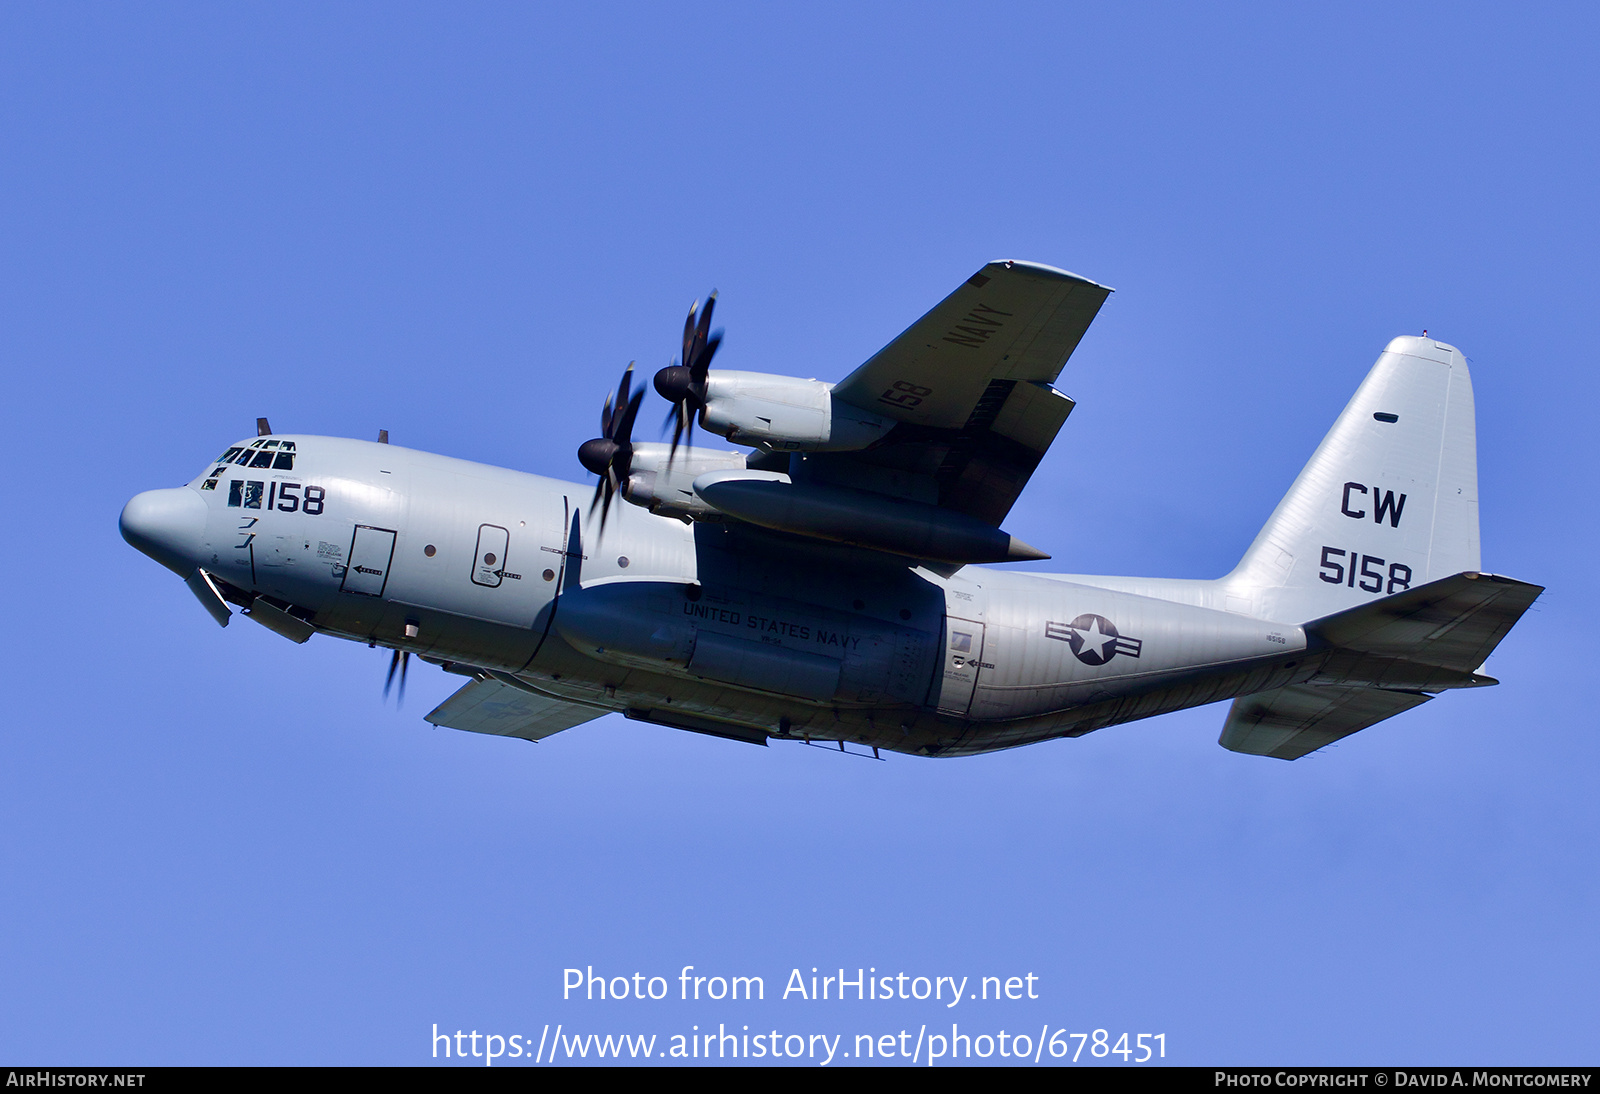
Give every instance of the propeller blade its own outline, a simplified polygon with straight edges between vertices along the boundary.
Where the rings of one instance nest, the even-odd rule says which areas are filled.
[[[401,651],[395,649],[390,661],[384,687],[384,700],[388,698],[398,669],[401,663]]]
[[[623,412],[619,415],[618,430],[618,436],[613,439],[626,446],[626,460],[631,463],[631,436],[634,423],[645,393],[642,388],[632,396]],[[619,450],[619,457],[623,456],[623,452]]]
[[[410,655],[410,651],[404,651],[400,656],[400,677],[397,698],[397,710],[403,706],[405,696],[407,673]]]
[[[585,442],[578,450],[579,462],[599,478],[589,509],[591,517],[596,506],[600,506],[602,530],[612,496],[623,488],[630,470],[633,451],[631,441],[632,431],[644,394],[642,387],[635,391],[633,385],[634,362],[629,362],[614,394],[607,394],[601,417],[602,436]]]
[[[690,366],[692,376],[695,381],[703,383],[715,345],[711,344],[710,323],[717,295],[714,289],[701,312],[695,335],[694,359],[684,362]]]
[[[723,332],[719,330],[711,334],[701,351],[700,364],[700,381],[703,383],[708,373],[710,363],[721,343]]]
[[[692,303],[685,321],[681,364],[676,360],[655,374],[654,385],[658,393],[673,405],[674,411],[667,419],[673,424],[669,463],[674,459],[680,442],[691,446],[694,422],[706,409],[709,366],[721,343],[724,332],[710,330],[717,294],[714,290],[702,305]],[[663,422],[663,433],[668,426]]]
[[[605,488],[602,497],[600,523],[599,527],[602,534],[604,530],[612,498],[617,491],[614,474],[608,467],[606,476],[602,480],[602,484]]]
[[[682,359],[683,364],[686,368],[692,364],[697,319],[698,301],[693,301],[686,319],[683,338]]]
[[[670,423],[671,429],[671,436],[668,462],[670,466],[675,459],[676,451],[682,438],[684,430],[683,417],[683,404],[675,402],[669,409],[667,417],[663,423],[663,431]]]
[[[616,414],[611,414],[603,435],[612,440],[626,443],[631,437],[632,418],[624,413],[623,409],[628,403],[634,366],[634,362],[630,362],[624,372],[616,393]],[[611,404],[608,396],[608,412]]]

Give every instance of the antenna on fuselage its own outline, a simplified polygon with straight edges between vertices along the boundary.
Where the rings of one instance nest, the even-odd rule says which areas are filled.
[[[258,437],[270,435],[272,431],[269,423],[267,417],[258,417],[256,420]]]
[[[380,429],[378,433],[378,443],[385,444],[389,444],[389,434],[387,429]]]

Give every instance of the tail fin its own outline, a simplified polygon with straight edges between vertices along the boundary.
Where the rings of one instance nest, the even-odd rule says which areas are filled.
[[[1454,574],[1480,570],[1474,402],[1466,360],[1456,348],[1426,338],[1402,337],[1392,340],[1234,571],[1221,581],[1229,609],[1295,624],[1315,619]]]

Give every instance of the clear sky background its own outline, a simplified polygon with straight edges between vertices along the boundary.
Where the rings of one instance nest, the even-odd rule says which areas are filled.
[[[1170,1062],[1293,1064],[1595,1063],[1600,969],[1595,641],[1597,15],[1589,5],[765,5],[7,5],[0,9],[0,556],[6,713],[0,776],[0,1063],[414,1063],[430,1061],[430,1030],[688,1033],[691,1025],[853,1035],[933,1028],[1165,1032]],[[116,515],[135,492],[182,483],[265,414],[279,431],[367,437],[566,478],[623,364],[666,365],[690,299],[719,287],[724,366],[838,380],[990,258],[1057,264],[1117,288],[1058,383],[1079,405],[1007,525],[1066,571],[1213,577],[1232,566],[1390,337],[1427,331],[1467,353],[1476,378],[1484,568],[1550,587],[1489,663],[1502,687],[1450,695],[1293,764],[1221,750],[1222,704],[989,757],[872,763],[793,745],[762,749],[609,718],[537,745],[429,728],[421,717],[460,681],[424,667],[402,711],[380,701],[388,653],[321,637],[298,647],[242,619],[220,631],[175,577],[121,542]],[[778,1001],[791,968],[958,976],[1037,974],[1040,999],[999,1005]],[[697,970],[766,978],[760,1005],[561,1001],[562,968],[669,976]]]

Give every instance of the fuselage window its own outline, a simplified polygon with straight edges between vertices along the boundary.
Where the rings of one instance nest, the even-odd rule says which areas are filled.
[[[216,463],[223,464],[231,462],[243,449],[239,447],[230,447],[226,452],[215,461]]]
[[[253,459],[249,465],[252,468],[261,468],[270,467],[273,459],[274,453],[265,449],[256,451]]]
[[[240,507],[242,503],[243,480],[232,480],[230,483],[228,505],[230,507]]]
[[[208,478],[203,484],[201,488],[203,490],[215,490],[218,480],[214,478]]]
[[[250,480],[245,483],[243,508],[261,509],[262,499],[265,484],[261,481]]]
[[[244,467],[248,464],[253,453],[251,449],[242,449],[233,462]]]
[[[294,462],[294,453],[291,451],[280,450],[276,455],[273,465],[273,470],[293,470]]]

